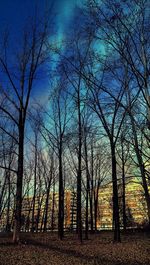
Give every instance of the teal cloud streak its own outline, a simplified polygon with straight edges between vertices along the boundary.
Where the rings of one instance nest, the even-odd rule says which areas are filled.
[[[57,40],[60,41],[64,39],[65,37],[69,32],[69,27],[71,27],[70,22],[74,14],[75,7],[78,6],[82,6],[81,1],[77,0],[65,0],[59,1],[61,0],[56,0],[55,5],[56,11],[57,13],[56,18],[57,36]]]

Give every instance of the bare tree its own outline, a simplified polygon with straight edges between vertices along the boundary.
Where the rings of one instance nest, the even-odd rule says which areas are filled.
[[[24,31],[22,42],[14,59],[15,65],[16,66],[12,65],[11,59],[9,62],[8,58],[10,58],[7,48],[6,43],[4,46],[6,52],[0,54],[0,65],[3,72],[4,79],[8,82],[10,89],[5,88],[5,82],[1,84],[1,89],[4,95],[9,103],[9,106],[2,104],[1,103],[0,110],[16,127],[17,133],[15,139],[18,145],[18,158],[17,175],[16,196],[15,223],[14,225],[13,242],[19,242],[19,235],[21,224],[21,214],[22,196],[23,174],[24,150],[25,127],[28,108],[32,90],[33,90],[35,78],[37,77],[38,70],[44,62],[47,57],[47,53],[45,47],[45,43],[47,39],[48,27],[48,23],[46,18],[44,23],[36,19],[29,25],[29,29]]]
[[[68,128],[72,113],[71,108],[71,100],[69,95],[67,91],[67,83],[64,77],[62,76],[59,80],[55,79],[55,83],[53,91],[51,93],[50,99],[51,107],[50,111],[45,111],[45,116],[47,121],[48,118],[49,120],[50,121],[45,124],[43,124],[42,134],[45,140],[54,150],[55,151],[58,158],[59,172],[59,201],[58,222],[58,235],[61,240],[63,239],[64,235],[64,189],[65,177],[63,171],[64,166],[63,165],[63,159],[65,148],[66,136]]]

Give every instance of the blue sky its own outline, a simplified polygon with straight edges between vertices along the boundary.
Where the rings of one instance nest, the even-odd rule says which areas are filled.
[[[10,30],[16,31],[24,25],[24,21],[29,17],[33,15],[35,6],[37,5],[39,14],[42,13],[46,5],[50,6],[53,2],[53,11],[56,13],[55,22],[58,28],[59,32],[63,33],[63,32],[68,26],[69,21],[70,19],[73,15],[74,9],[76,5],[81,3],[83,1],[75,0],[24,0],[0,0],[0,30],[6,27],[8,27],[12,29]]]
[[[54,25],[56,29],[55,33],[55,37],[56,41],[59,41],[66,36],[72,26],[71,23],[72,18],[74,15],[76,5],[80,5],[84,1],[74,0],[53,0],[55,1],[49,0],[0,0],[0,32],[2,32],[6,29],[8,29],[11,36],[15,36],[16,40],[20,38],[20,34],[28,18],[33,16],[35,11],[35,6],[37,6],[38,15],[43,14],[45,7],[45,3],[49,6],[53,5],[53,10],[52,10],[55,15],[53,21],[54,19]],[[37,87],[34,91],[34,96],[40,97],[41,92],[43,94],[43,100],[47,97],[48,89],[49,84],[44,84],[44,86],[39,88]]]

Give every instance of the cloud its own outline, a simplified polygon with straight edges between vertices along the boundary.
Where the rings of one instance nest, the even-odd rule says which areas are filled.
[[[65,33],[68,29],[69,27],[69,23],[71,20],[74,14],[75,7],[78,5],[82,5],[79,2],[79,0],[61,0],[63,1],[56,0],[57,16],[57,21],[58,35],[58,39],[62,39],[64,37]]]

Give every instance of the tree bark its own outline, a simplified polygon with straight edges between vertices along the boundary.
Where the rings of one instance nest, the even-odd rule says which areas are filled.
[[[77,183],[77,229],[78,237],[81,243],[82,241],[82,221],[81,204],[81,181],[82,177],[81,170],[81,160],[82,152],[81,154],[82,148],[82,132],[81,119],[80,102],[80,86],[79,84],[78,93],[78,98],[77,102],[78,110],[78,143],[78,166]]]
[[[51,229],[53,232],[54,228],[54,221],[55,207],[55,181],[54,179],[53,190],[52,203],[52,208],[51,221]]]
[[[32,224],[31,231],[34,232],[35,226],[35,206],[36,192],[37,172],[37,136],[35,131],[35,154],[34,169],[34,186],[33,197],[33,201],[32,216]]]
[[[122,203],[123,219],[123,228],[125,232],[126,230],[126,225],[127,227],[126,220],[126,194],[125,187],[126,189],[125,184],[125,168],[124,153],[123,143],[124,144],[123,142],[121,143],[122,147],[122,190],[123,188],[122,195]]]
[[[116,157],[115,150],[115,146],[111,141],[111,151],[112,167],[112,175],[113,191],[113,213],[114,229],[114,242],[119,242],[121,241],[120,236],[120,225],[119,214],[119,210],[118,193],[118,186],[117,181],[116,164]]]
[[[9,232],[11,231],[10,222],[10,206],[11,192],[10,176],[10,171],[7,172],[8,175],[7,176],[8,190],[8,197],[7,212],[7,220],[6,227],[6,231]]]
[[[133,134],[134,140],[134,147],[138,162],[141,174],[143,188],[144,190],[144,194],[147,206],[147,212],[149,225],[150,227],[150,196],[148,188],[147,179],[146,181],[145,167],[143,161],[142,155],[140,149],[139,151],[139,146],[137,134],[135,126],[134,120],[132,116],[132,114],[130,114],[130,116],[132,127]]]
[[[91,223],[91,232],[93,232],[93,194],[94,192],[93,185],[94,170],[93,166],[94,168],[93,162],[94,158],[93,157],[93,141],[92,139],[91,148],[91,183],[90,198],[90,215],[91,219],[90,217]]]
[[[89,214],[88,216],[89,210],[89,193],[90,189],[89,180],[89,172],[88,161],[87,146],[86,135],[85,137],[84,145],[85,149],[85,156],[86,172],[86,212],[85,227],[85,238],[87,241],[88,237],[89,224],[88,220]]]
[[[22,193],[23,175],[23,171],[24,145],[24,125],[22,121],[23,121],[23,114],[21,110],[19,120],[19,144],[18,159],[18,163],[17,180],[16,197],[15,205],[16,203],[15,214],[14,226],[13,237],[13,241],[14,243],[18,243],[20,239],[19,234],[20,234],[21,224],[21,218],[22,200]]]
[[[64,195],[63,178],[62,161],[62,139],[60,139],[59,154],[59,205],[58,222],[58,238],[59,236],[60,240],[62,240],[64,236]]]

